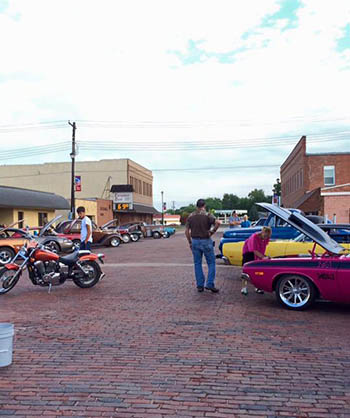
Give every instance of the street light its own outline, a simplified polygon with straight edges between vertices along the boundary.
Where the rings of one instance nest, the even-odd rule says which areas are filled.
[[[164,224],[164,208],[163,197],[164,193],[165,192],[161,191],[161,197],[162,213],[162,220],[161,222],[163,226]]]

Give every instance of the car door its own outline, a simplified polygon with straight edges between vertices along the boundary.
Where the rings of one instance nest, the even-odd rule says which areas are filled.
[[[340,257],[338,262],[337,277],[337,281],[341,298],[340,302],[350,303],[350,243],[345,243],[340,244],[347,250],[347,254]]]

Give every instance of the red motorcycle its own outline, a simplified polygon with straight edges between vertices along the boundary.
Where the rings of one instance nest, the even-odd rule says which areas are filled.
[[[63,284],[67,279],[71,279],[78,287],[85,288],[90,288],[97,284],[105,275],[101,270],[97,260],[103,263],[104,255],[91,253],[90,251],[81,251],[77,250],[66,256],[61,257],[48,249],[34,240],[30,240],[29,244],[25,243],[15,256],[11,263],[6,264],[0,271],[0,295],[9,292],[18,282],[25,268],[27,268],[30,280],[34,285],[45,286],[49,287],[49,292],[51,291],[51,287]],[[17,264],[16,261],[22,257],[23,260],[22,264]],[[27,239],[34,239],[29,234]]]

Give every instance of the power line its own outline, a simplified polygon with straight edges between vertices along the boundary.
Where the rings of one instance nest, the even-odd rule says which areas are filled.
[[[252,147],[257,148],[267,148],[279,146],[290,146],[292,141],[295,142],[297,138],[293,135],[289,136],[264,137],[246,138],[240,138],[225,140],[205,140],[171,141],[156,142],[154,141],[142,141],[132,142],[123,140],[105,141],[96,141],[79,140],[79,148],[83,151],[93,151],[108,152],[112,151],[125,152],[152,152],[156,151],[160,152],[183,151],[189,152],[207,150],[243,149]],[[26,158],[39,155],[44,155],[61,152],[68,151],[71,142],[65,141],[56,143],[52,144],[6,150],[1,151],[2,160],[6,160],[22,158]],[[308,137],[308,143],[327,142],[341,141],[349,137],[350,131],[339,131],[333,132],[314,134]]]
[[[162,172],[181,171],[185,172],[194,171],[223,170],[236,170],[245,169],[268,168],[276,168],[281,166],[278,164],[273,165],[269,164],[270,165],[263,165],[255,166],[251,165],[247,166],[221,166],[204,167],[176,168],[168,168],[150,169],[150,171],[155,172]],[[71,174],[71,170],[62,170],[64,171],[48,172],[41,172],[33,174],[20,175],[4,176],[0,176],[0,179],[7,179],[18,178],[33,177],[53,175]],[[106,173],[111,173],[111,170],[79,170],[78,166],[75,171],[80,174]],[[125,172],[125,170],[118,170],[116,169],[112,172]]]

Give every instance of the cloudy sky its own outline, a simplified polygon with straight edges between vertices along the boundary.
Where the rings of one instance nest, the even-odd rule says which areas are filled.
[[[279,167],[303,134],[307,136],[309,152],[350,151],[350,119],[349,108],[350,86],[350,0],[215,0],[128,0],[0,0],[0,138],[2,150],[1,164],[23,164],[69,160],[69,145],[71,130],[67,121],[77,121],[78,161],[109,158],[130,158],[154,171],[154,201],[158,208],[162,189],[169,207],[174,200],[176,207],[206,196],[222,197],[225,192],[245,196],[254,188],[262,188],[268,194],[279,175]]]

